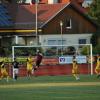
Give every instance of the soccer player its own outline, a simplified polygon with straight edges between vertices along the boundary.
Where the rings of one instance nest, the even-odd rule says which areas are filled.
[[[36,68],[35,66],[34,70],[38,70],[36,69],[39,68],[42,61],[43,56],[41,52],[38,50],[37,49],[36,61]]]
[[[96,67],[95,70],[96,75],[97,73],[97,78],[99,78],[100,76],[100,56],[98,56],[97,61]]]
[[[27,76],[30,77],[33,73],[32,74],[33,70],[33,62],[32,55],[30,53],[29,56],[27,59]]]
[[[7,83],[9,80],[9,76],[7,71],[6,68],[4,61],[1,61],[0,64],[1,71],[1,75],[0,80],[3,80],[1,79],[6,78]]]
[[[12,63],[13,69],[13,76],[14,80],[17,80],[19,71],[19,64],[16,58],[14,58],[14,62]]]
[[[76,61],[76,56],[73,56],[72,62],[75,61]]]
[[[79,77],[79,71],[78,64],[76,60],[73,60],[73,63],[72,74],[75,78],[77,80],[81,79]]]

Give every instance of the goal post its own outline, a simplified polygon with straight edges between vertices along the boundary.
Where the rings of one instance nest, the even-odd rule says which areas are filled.
[[[84,56],[89,57],[89,62],[90,74],[93,75],[93,59],[92,48],[92,44],[71,44],[69,45],[40,45],[36,46],[38,45],[28,46],[12,46],[12,60],[13,62],[15,57],[16,59],[16,57],[20,59],[24,59],[24,61],[26,57],[27,59],[28,54],[32,54],[32,56],[36,56],[35,55],[38,48],[43,54],[45,58],[46,57],[51,58],[51,59],[55,57],[60,57],[58,58],[62,57],[66,57],[67,56],[68,62],[69,58],[68,57],[71,57],[72,60],[72,56],[75,55],[78,57]],[[68,63],[66,62],[65,62],[66,64]],[[78,59],[80,59],[79,57]]]

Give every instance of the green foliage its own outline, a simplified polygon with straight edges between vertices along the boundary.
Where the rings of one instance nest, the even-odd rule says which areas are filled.
[[[96,33],[92,35],[91,40],[91,42],[93,46],[93,53],[95,54],[100,53],[100,48],[99,43],[100,45],[99,41],[100,37],[100,0],[93,0],[93,2],[90,6],[90,10],[89,15],[93,21],[94,20],[98,25],[98,29]]]
[[[81,48],[81,53],[82,55],[86,55],[90,54],[90,46],[83,46],[85,47]]]
[[[91,38],[91,42],[94,48],[97,44],[98,42],[98,41],[97,37],[98,39],[98,35],[96,33],[94,34],[93,34]]]
[[[89,14],[92,19],[94,19],[100,26],[100,0],[93,0],[93,2],[90,6],[90,10]]]
[[[93,48],[93,54],[100,54],[100,44],[99,44]]]
[[[50,47],[52,48],[47,48],[45,52],[45,56],[54,56],[54,53],[56,56],[56,52],[57,48],[55,47]]]
[[[97,33],[93,34],[91,38],[91,42],[93,46],[93,54],[100,54],[100,34],[99,36],[100,33]]]

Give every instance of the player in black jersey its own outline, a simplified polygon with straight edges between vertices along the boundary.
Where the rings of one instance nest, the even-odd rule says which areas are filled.
[[[13,69],[13,76],[14,80],[17,80],[19,71],[19,64],[17,60],[15,59],[17,58],[14,58],[14,62],[12,63]]]

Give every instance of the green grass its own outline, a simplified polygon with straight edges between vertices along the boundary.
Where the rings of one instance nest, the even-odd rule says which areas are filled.
[[[99,100],[100,98],[100,79],[97,79],[95,75],[94,76],[86,75],[81,75],[80,78],[82,78],[78,81],[77,81],[71,76],[46,76],[32,77],[31,79],[23,78],[19,78],[18,81],[14,82],[14,81],[10,79],[10,81],[8,83],[4,80],[0,81],[0,100]],[[87,84],[88,83],[90,84]],[[93,83],[95,84],[92,84]]]

